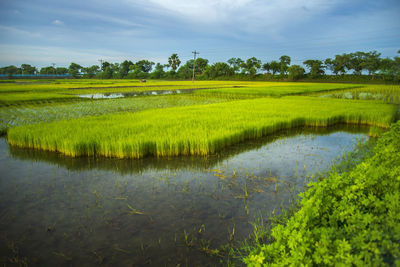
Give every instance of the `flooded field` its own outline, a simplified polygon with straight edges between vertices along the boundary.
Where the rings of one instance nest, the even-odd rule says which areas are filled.
[[[158,266],[212,266],[220,264],[220,258],[211,255],[212,250],[230,242],[243,239],[251,233],[253,220],[259,216],[268,217],[272,212],[277,213],[302,191],[312,175],[321,171],[326,171],[337,157],[347,151],[351,151],[360,138],[367,138],[368,128],[347,126],[337,128],[313,130],[303,129],[282,133],[260,140],[243,143],[208,157],[181,157],[157,159],[127,160],[96,158],[71,158],[55,153],[13,148],[8,146],[6,139],[0,139],[0,264],[12,263],[33,266],[139,266],[143,265]]]
[[[161,90],[147,91],[137,92],[117,93],[108,93],[88,94],[83,94],[78,96],[82,98],[101,99],[110,99],[117,98],[130,97],[147,96],[164,95],[168,95],[186,93],[191,93],[195,90],[191,89],[187,89],[183,90]]]

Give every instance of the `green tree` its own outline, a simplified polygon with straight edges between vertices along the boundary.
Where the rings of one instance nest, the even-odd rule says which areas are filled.
[[[89,67],[86,67],[82,68],[82,70],[84,73],[84,77],[87,78],[92,78],[96,76],[96,75],[99,71],[99,66],[97,65],[93,65]]]
[[[310,72],[309,73],[310,77],[313,78],[319,77],[319,76],[324,74],[325,73],[324,70],[325,66],[324,66],[322,61],[320,60],[307,60],[302,63],[305,65],[309,68]]]
[[[102,78],[107,79],[111,79],[113,76],[114,72],[112,64],[108,64],[108,67],[107,65],[101,75]]]
[[[270,64],[271,70],[273,75],[275,75],[275,74],[280,72],[281,68],[281,64],[279,62],[275,61],[271,61]]]
[[[362,74],[362,69],[363,71],[364,67],[363,63],[365,62],[366,54],[367,53],[363,52],[357,51],[357,52],[349,54],[349,58],[348,67],[349,69],[353,69],[355,74],[360,75]]]
[[[248,59],[247,58],[246,62],[242,63],[241,66],[244,73],[251,75],[249,76],[254,76],[261,67],[261,61],[258,59],[254,57],[252,57]]]
[[[165,72],[164,69],[165,65],[161,65],[160,63],[157,63],[154,70],[151,75],[152,78],[157,79],[163,78],[165,76]]]
[[[81,67],[80,65],[75,63],[71,63],[68,69],[68,71],[74,78],[79,77],[80,73],[82,69],[82,65]]]
[[[101,70],[103,73],[105,71],[108,66],[109,68],[111,64],[109,62],[105,61],[103,63],[102,61]]]
[[[128,76],[130,70],[130,66],[131,66],[135,64],[131,61],[126,60],[122,62],[119,66],[120,69],[119,70],[120,73],[122,78],[124,78]]]
[[[171,66],[172,71],[175,72],[179,66],[180,66],[181,62],[177,54],[175,53],[171,55],[168,59],[168,64],[170,68]]]
[[[13,65],[9,65],[11,66],[7,66],[2,68],[1,69],[0,73],[2,74],[6,74],[11,77],[13,76],[11,75],[17,74],[21,74],[22,72],[23,71],[19,68]]]
[[[289,75],[288,76],[288,77],[290,80],[295,81],[300,79],[304,76],[305,70],[301,66],[297,65],[293,65],[288,68]]]
[[[379,68],[381,61],[381,57],[380,59],[381,54],[376,51],[373,51],[365,53],[363,62],[361,62],[362,67],[367,70],[369,75],[374,75]]]
[[[68,69],[64,67],[57,67],[56,70],[56,74],[61,75],[67,74],[68,73]]]
[[[188,67],[188,65],[186,64],[182,66],[178,69],[177,73],[176,73],[179,78],[184,79],[188,79],[192,78],[192,68]]]
[[[341,75],[344,75],[350,68],[350,55],[348,54],[343,54],[341,55],[335,55],[335,61],[334,59],[335,65],[335,70],[337,73],[341,73]]]
[[[135,63],[135,67],[140,68],[141,71],[145,73],[147,73],[151,72],[152,68],[152,66],[156,63],[146,60],[140,60]]]
[[[280,70],[281,74],[286,74],[288,70],[288,68],[291,62],[291,58],[289,56],[285,55],[284,55],[280,57]]]
[[[324,62],[325,65],[327,69],[334,73],[335,75],[339,75],[338,74],[340,70],[338,68],[338,63],[335,59],[327,58]]]
[[[205,68],[204,75],[205,77],[210,79],[214,79],[218,77],[228,77],[234,74],[234,72],[232,68],[226,63],[222,62],[217,62],[210,66],[210,65]]]
[[[20,68],[21,70],[21,74],[29,74],[31,75],[36,73],[37,71],[36,67],[32,66],[28,64],[22,64]]]
[[[201,75],[204,71],[206,67],[208,64],[208,60],[203,58],[200,58],[200,57],[196,59],[195,70],[195,75]],[[193,64],[194,60],[192,59],[190,60],[188,60],[185,65],[190,69],[193,71]]]
[[[263,64],[262,69],[266,71],[268,73],[270,73],[271,68],[271,64],[267,62],[268,63]]]
[[[238,58],[232,58],[227,61],[229,65],[230,65],[234,72],[234,73],[238,73],[241,67],[241,65],[245,62],[242,59]]]
[[[56,74],[56,70],[53,66],[50,66],[46,67],[42,67],[39,72],[42,75],[54,75]]]

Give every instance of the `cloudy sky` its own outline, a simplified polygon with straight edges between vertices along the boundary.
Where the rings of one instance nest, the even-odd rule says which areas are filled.
[[[196,50],[200,52],[200,57],[207,58],[210,62],[225,61],[232,57],[248,58],[254,56],[260,59],[264,62],[277,59],[284,54],[291,56],[293,64],[299,64],[306,59],[322,59],[343,53],[378,50],[385,57],[394,57],[400,48],[400,0],[196,0],[67,0],[0,0],[0,66],[28,63],[39,67],[48,66],[54,63],[58,66],[67,66],[71,61],[86,66],[97,64],[99,59],[115,62],[120,62],[126,59],[134,61],[145,59],[165,63],[172,53],[177,53],[183,62],[193,57],[192,51]]]

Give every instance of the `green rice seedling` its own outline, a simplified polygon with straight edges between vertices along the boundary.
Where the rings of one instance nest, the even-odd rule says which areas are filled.
[[[5,132],[9,127],[14,126],[39,123],[78,118],[88,116],[96,116],[106,114],[125,112],[136,112],[148,109],[158,109],[176,106],[186,106],[200,104],[207,104],[231,101],[229,99],[191,95],[166,95],[164,96],[145,97],[116,99],[111,99],[95,101],[82,101],[71,103],[52,104],[44,106],[27,105],[22,105],[14,107],[0,107],[0,132]]]
[[[364,124],[387,128],[394,119],[396,112],[396,106],[368,101],[358,101],[309,97],[262,98],[206,105],[198,105],[160,109],[153,109],[135,113],[125,113],[88,117],[70,120],[64,120],[47,123],[9,128],[8,135],[9,145],[60,152],[70,156],[97,156],[127,158],[142,158],[146,156],[162,157],[184,155],[207,155],[215,153],[225,147],[250,139],[255,139],[280,130],[303,126],[324,127],[340,123]]]
[[[334,90],[356,88],[360,87],[360,85],[336,84],[301,83],[303,84],[295,83],[263,82],[265,83],[256,83],[237,88],[225,88],[207,89],[195,91],[196,94],[205,95],[228,95],[232,96],[237,95],[242,95],[248,98],[271,96],[278,96],[300,94],[323,91],[330,91]]]
[[[386,103],[396,104],[400,104],[400,85],[366,85],[362,86],[358,86],[357,88],[348,89],[348,88],[333,92],[331,95],[329,92],[320,93],[314,94],[317,96],[331,97],[335,98],[359,100],[371,100],[380,101]]]

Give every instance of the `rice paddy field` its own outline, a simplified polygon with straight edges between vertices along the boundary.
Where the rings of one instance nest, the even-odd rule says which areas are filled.
[[[257,234],[254,230],[255,225],[268,224],[268,219],[293,206],[299,194],[321,173],[327,173],[336,159],[364,144],[374,143],[375,138],[390,128],[399,118],[400,85],[380,85],[312,83],[207,81],[149,81],[142,83],[135,80],[17,80],[0,83],[0,131],[3,136],[0,140],[0,204],[0,263],[4,265],[61,266],[81,265],[90,266],[106,265],[121,266],[209,266],[255,264],[252,260],[237,250],[238,244]],[[246,251],[255,259],[259,260],[257,252]]]

